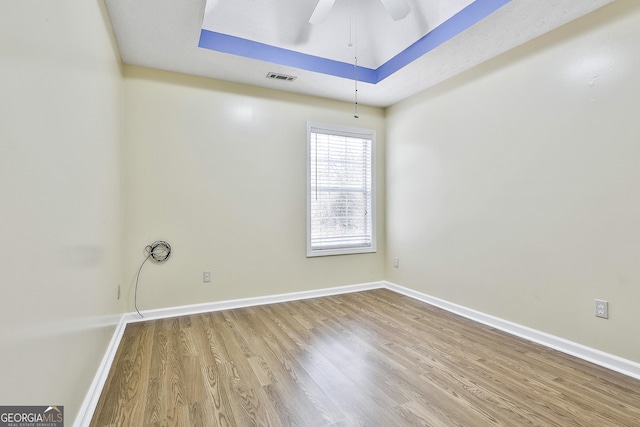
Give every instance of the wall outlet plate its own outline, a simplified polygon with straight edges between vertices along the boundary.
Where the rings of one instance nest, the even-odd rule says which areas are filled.
[[[595,313],[596,317],[598,317],[608,319],[608,302],[603,300],[597,300],[596,298],[595,303]]]
[[[211,282],[211,272],[209,271],[204,271],[203,274],[203,283],[207,283]]]

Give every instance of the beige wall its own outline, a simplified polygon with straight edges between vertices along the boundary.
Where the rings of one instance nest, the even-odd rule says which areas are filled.
[[[3,291],[0,300],[0,405],[64,405],[68,426],[72,423],[99,365],[112,334],[119,309],[115,291],[121,278],[119,249],[121,245],[120,151],[122,103],[122,81],[118,60],[98,1],[31,1],[0,2],[0,285]]]
[[[125,138],[126,202],[125,277],[127,284],[127,310],[132,311],[135,275],[145,255],[144,246],[158,239],[169,241],[173,250],[170,260],[163,265],[145,264],[139,280],[138,305],[140,310],[303,291],[382,280],[384,276],[384,110],[360,107],[360,119],[353,118],[353,105],[142,68],[126,66],[125,71]],[[376,129],[377,133],[378,173],[378,253],[306,259],[306,120]],[[204,285],[201,274],[206,270],[212,271],[212,282]]]
[[[640,288],[640,83],[640,54],[640,3],[622,0],[389,109],[387,125],[388,257],[386,279],[437,297],[639,362]],[[610,320],[594,318],[594,298],[609,300]],[[400,257],[400,269],[391,268],[391,258]]]

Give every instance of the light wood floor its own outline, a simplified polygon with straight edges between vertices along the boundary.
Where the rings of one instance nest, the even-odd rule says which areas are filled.
[[[616,373],[473,322],[385,289],[132,324],[128,325],[92,421],[92,426],[417,426],[640,426],[640,381]]]

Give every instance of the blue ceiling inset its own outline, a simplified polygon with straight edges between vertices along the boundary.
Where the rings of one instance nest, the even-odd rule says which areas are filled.
[[[326,74],[349,79],[355,78],[354,65],[343,62],[293,51],[241,38],[202,29],[199,43],[200,47],[273,63]],[[362,67],[357,67],[358,80],[370,83],[377,83],[376,70]]]
[[[348,79],[356,79],[360,81],[374,84],[378,83],[422,56],[441,45],[510,2],[512,0],[477,0],[456,14],[376,69],[357,66],[357,76],[353,64],[320,57],[253,41],[238,37],[202,29],[198,46],[204,48],[272,63],[306,70]]]

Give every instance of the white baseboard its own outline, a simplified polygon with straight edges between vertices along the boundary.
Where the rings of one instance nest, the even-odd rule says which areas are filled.
[[[81,406],[74,423],[74,427],[80,427],[89,426],[101,394],[103,388],[108,376],[110,369],[126,327],[127,322],[123,314],[116,328],[87,394]]]
[[[135,312],[127,313],[123,315],[116,329],[95,377],[75,420],[74,427],[85,427],[89,426],[118,348],[127,324],[136,322],[210,312],[291,301],[356,292],[386,287],[384,282],[372,282],[361,284],[307,291],[250,298],[207,303],[142,311],[143,319]]]
[[[495,328],[508,333],[548,347],[634,378],[640,379],[640,364],[614,355],[610,354],[549,334],[496,317],[462,306],[403,287],[389,282],[385,282],[385,288],[402,294],[461,316]]]
[[[143,311],[143,319],[136,313],[127,313],[123,315],[115,331],[106,353],[75,421],[74,427],[82,427],[89,426],[91,420],[125,329],[128,323],[247,307],[335,295],[381,288],[385,288],[404,295],[511,334],[554,349],[640,380],[640,364],[558,337],[502,319],[385,281],[381,281],[354,285],[291,293],[175,307]]]
[[[313,298],[349,293],[385,287],[385,282],[380,281],[346,286],[307,291],[248,298],[174,307],[142,311],[143,319],[136,313],[129,313],[125,315],[128,323],[157,319],[211,312],[239,308],[262,305]]]

